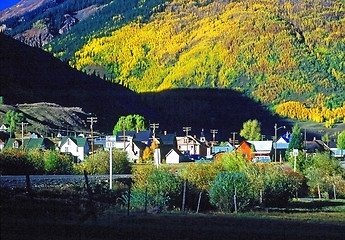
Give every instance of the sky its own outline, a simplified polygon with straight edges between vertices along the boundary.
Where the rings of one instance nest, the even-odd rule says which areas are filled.
[[[0,0],[0,11],[2,11],[2,10],[7,8],[19,2],[21,0]]]

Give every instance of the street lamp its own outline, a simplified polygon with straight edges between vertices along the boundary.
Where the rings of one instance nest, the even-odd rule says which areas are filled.
[[[275,132],[275,155],[274,153],[275,157],[274,155],[275,159],[275,163],[277,160],[276,161],[277,150],[277,131],[282,128],[284,128],[285,130],[286,126],[282,126],[278,127],[277,126],[276,122],[274,126]]]

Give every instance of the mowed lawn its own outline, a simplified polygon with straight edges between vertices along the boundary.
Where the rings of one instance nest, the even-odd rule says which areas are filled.
[[[68,202],[48,207],[41,204],[20,204],[20,200],[14,204],[2,204],[1,223],[1,240],[13,239],[17,240],[26,239],[44,240],[49,239],[55,240],[90,239],[213,239],[254,239],[267,240],[292,239],[296,240],[307,239],[316,240],[334,239],[345,240],[345,212],[336,210],[345,206],[337,204],[334,208],[335,212],[330,209],[325,212],[315,211],[304,211],[293,209],[289,212],[265,211],[235,214],[224,214],[220,213],[214,214],[173,213],[147,214],[131,212],[128,217],[125,212],[120,213],[110,209],[105,210],[95,218],[91,216],[81,221],[79,217],[83,214],[72,210],[74,206],[68,206]]]

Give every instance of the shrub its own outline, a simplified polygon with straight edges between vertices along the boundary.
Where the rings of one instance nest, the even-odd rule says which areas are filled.
[[[100,150],[95,153],[91,156],[90,156],[78,166],[77,167],[77,168],[79,172],[83,172],[83,170],[85,170],[90,174],[109,174],[110,168],[109,170],[109,165],[110,155],[109,151]],[[131,165],[127,157],[127,153],[118,149],[113,149],[112,160],[113,173],[116,174],[122,174],[131,173],[132,169]]]
[[[181,191],[182,187],[182,181],[176,174],[172,173],[165,169],[155,169],[148,175],[146,181],[146,185],[142,186],[139,181],[139,187],[134,185],[138,184],[136,183],[134,184],[133,189],[131,196],[133,199],[132,206],[137,207],[145,207],[145,193],[147,190],[147,202],[149,206],[154,207],[158,207],[162,209],[174,208],[173,204],[180,196]]]
[[[251,185],[247,176],[243,171],[239,171],[229,172],[223,171],[219,172],[209,191],[210,200],[211,204],[212,204],[222,211],[226,212],[235,210],[235,203],[234,199],[236,198],[237,210],[242,210],[246,208],[249,204],[253,196],[250,189]]]
[[[72,158],[68,155],[64,155],[59,153],[55,151],[48,151],[44,154],[46,174],[73,174],[74,170]]]
[[[42,150],[38,149],[34,149],[26,152],[26,158],[28,162],[28,164],[32,164],[34,166],[35,170],[32,174],[43,174],[45,173],[45,169],[44,154]]]
[[[34,162],[28,160],[26,156],[24,151],[15,149],[4,149],[0,154],[0,162],[1,174],[4,175],[19,175],[32,174],[36,174],[37,172],[36,166],[35,166]]]
[[[265,206],[270,207],[285,207],[289,201],[294,195],[301,185],[301,176],[297,173],[292,172],[288,170],[285,170],[279,166],[275,166],[266,170],[263,174],[264,181],[263,198],[263,202]]]

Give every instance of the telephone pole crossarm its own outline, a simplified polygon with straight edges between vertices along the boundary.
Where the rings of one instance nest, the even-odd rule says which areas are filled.
[[[90,124],[91,136],[91,151],[93,155],[94,152],[94,141],[93,137],[94,139],[93,134],[93,124],[97,122],[97,117],[87,117],[87,122],[91,123]]]

